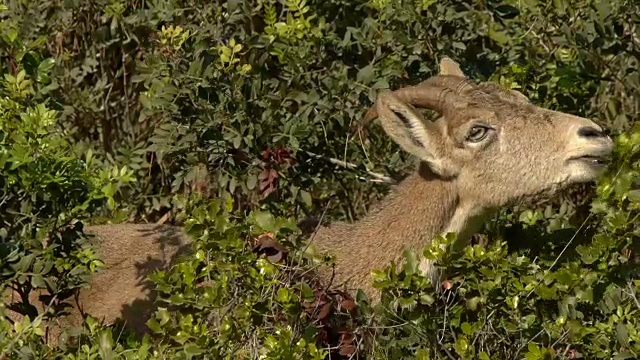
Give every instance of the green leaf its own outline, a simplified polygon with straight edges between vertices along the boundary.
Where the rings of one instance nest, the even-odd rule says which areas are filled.
[[[419,300],[420,298],[420,303],[424,305],[431,305],[435,302],[435,298],[431,295],[427,294],[421,294]]]
[[[469,310],[474,311],[476,310],[481,300],[481,297],[477,296],[471,298],[466,301],[466,305]]]
[[[405,258],[404,271],[407,275],[412,275],[416,273],[418,269],[419,261],[418,257],[415,251],[409,249],[405,249],[403,254]]]
[[[529,342],[527,346],[529,353],[539,356],[541,353],[540,348],[537,344],[530,342]]]
[[[496,30],[490,30],[488,34],[489,37],[493,40],[502,45],[507,44],[510,40],[508,36],[505,32]]]
[[[299,193],[302,199],[304,204],[308,207],[312,207],[313,203],[310,193],[304,190],[300,190],[300,192]]]
[[[627,195],[628,199],[634,202],[640,202],[640,190],[632,190],[627,193]]]
[[[624,323],[620,321],[618,321],[616,325],[616,331],[617,339],[620,345],[625,346],[627,346],[629,341],[629,335],[628,330]]]
[[[200,76],[202,72],[202,68],[204,60],[204,58],[199,58],[191,63],[189,68],[187,74],[193,77],[198,77]]]
[[[189,343],[185,345],[184,346],[184,352],[189,356],[195,356],[203,354],[205,352],[204,349],[193,343]]]
[[[159,325],[164,325],[169,322],[171,318],[166,308],[161,307],[156,311],[155,318],[159,321]]]
[[[113,350],[114,344],[111,329],[107,328],[108,329],[103,329],[99,331],[98,335],[99,343],[99,353],[101,359],[114,359],[115,355]]]
[[[10,43],[14,43],[18,36],[18,30],[12,27],[7,31],[7,37]]]
[[[238,183],[236,177],[232,177],[230,180],[229,185],[229,192],[233,194],[234,193]]]
[[[614,356],[613,359],[614,360],[623,360],[636,358],[636,356],[632,353],[625,351]]]
[[[373,79],[374,75],[374,69],[372,65],[371,64],[366,66],[359,70],[356,76],[356,80],[361,83],[366,84],[370,83]]]
[[[269,231],[273,229],[275,221],[274,217],[273,216],[270,212],[262,211],[258,211],[254,212],[254,218],[255,222],[261,229]]]
[[[291,295],[288,289],[284,288],[279,288],[281,289],[278,289],[276,300],[281,303],[288,303],[290,300],[291,302]]]
[[[255,189],[257,182],[257,176],[254,174],[249,174],[247,178],[247,183],[246,181],[247,189],[249,190],[251,190]]]
[[[303,282],[302,285],[302,289],[301,294],[303,299],[307,300],[311,300],[315,299],[315,294],[313,289],[305,282]]]
[[[413,296],[409,296],[411,297],[402,297],[398,298],[398,305],[403,309],[410,309],[414,308],[417,304],[417,302]]]
[[[47,58],[40,63],[37,70],[38,76],[39,79],[44,76],[48,75],[51,70],[55,65],[55,59],[51,58]]]
[[[461,324],[461,328],[462,332],[466,335],[472,335],[473,333],[473,329],[470,323],[465,322]]]
[[[33,275],[31,281],[32,286],[36,288],[45,288],[46,286],[43,276],[39,274],[35,274],[37,275]]]
[[[550,287],[543,285],[545,284],[541,284],[536,288],[535,292],[543,299],[554,299],[556,296],[556,288],[554,284]]]
[[[417,360],[430,360],[430,356],[428,350],[421,348],[416,351],[415,358]]]

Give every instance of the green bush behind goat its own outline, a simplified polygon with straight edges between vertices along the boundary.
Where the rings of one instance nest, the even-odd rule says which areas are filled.
[[[318,359],[326,356],[321,339],[328,324],[304,316],[299,300],[310,296],[308,283],[287,274],[310,265],[304,259],[292,269],[280,269],[247,250],[246,239],[270,231],[293,249],[298,245],[296,221],[306,231],[307,219],[356,220],[389,189],[387,185],[358,180],[372,171],[400,179],[413,164],[377,126],[355,127],[380,90],[417,83],[436,73],[438,57],[452,56],[474,80],[491,79],[524,93],[536,104],[596,120],[610,128],[616,140],[615,162],[598,185],[548,203],[505,211],[485,231],[490,244],[465,248],[464,257],[451,259],[435,250],[408,255],[402,272],[383,269],[373,277],[386,294],[379,309],[359,308],[358,319],[347,319],[357,341],[371,358],[463,358],[500,359],[585,358],[622,359],[639,357],[637,264],[638,153],[640,134],[634,122],[640,102],[638,5],[631,1],[468,2],[448,1],[230,1],[225,3],[198,1],[43,1],[36,3],[17,0],[0,4],[0,59],[1,85],[0,132],[2,275],[3,286],[53,288],[63,297],[100,265],[72,221],[92,217],[91,222],[171,219],[186,224],[198,238],[195,257],[156,277],[163,300],[186,311],[158,311],[156,339],[134,340],[89,321],[79,348],[46,349],[34,327],[0,322],[1,356],[47,358],[105,357],[148,358],[171,357]],[[421,256],[436,257],[448,268],[450,292],[436,295],[414,269]],[[213,310],[231,305],[234,312],[214,328],[203,327]],[[195,280],[212,279],[213,290],[198,292]],[[44,249],[35,240],[66,230]],[[359,164],[355,169],[336,168],[328,158]],[[353,342],[345,340],[336,351],[350,354]],[[308,152],[322,155],[326,160],[309,157]],[[185,301],[174,294],[190,294]]]

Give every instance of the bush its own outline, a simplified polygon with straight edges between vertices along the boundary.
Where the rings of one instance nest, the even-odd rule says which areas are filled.
[[[65,139],[65,131],[56,127],[57,112],[49,108],[46,101],[42,99],[47,88],[51,88],[49,73],[54,64],[54,59],[48,58],[31,64],[35,68],[18,68],[16,76],[6,73],[0,87],[0,181],[2,222],[0,226],[0,281],[3,289],[11,289],[20,298],[7,309],[26,317],[11,326],[3,316],[0,326],[3,330],[0,341],[3,346],[2,356],[19,349],[21,353],[34,355],[43,350],[35,346],[43,332],[38,326],[42,320],[50,319],[64,310],[64,300],[86,282],[86,276],[100,268],[101,263],[83,235],[81,220],[96,212],[106,203],[113,203],[113,196],[119,182],[130,180],[126,168],[99,170],[93,165],[90,151],[83,160],[73,156],[71,146]],[[46,292],[38,299],[44,306],[33,304],[33,294],[42,290]],[[8,305],[3,302],[2,313]]]
[[[636,230],[639,132],[634,122],[639,106],[639,5],[631,1],[503,1],[330,1],[300,0],[243,2],[98,0],[89,2],[13,0],[0,6],[0,150],[2,282],[25,294],[41,288],[62,298],[81,285],[100,263],[83,237],[81,222],[158,221],[185,225],[194,237],[194,257],[154,276],[161,295],[151,338],[118,337],[89,318],[79,348],[46,349],[40,341],[33,307],[15,309],[30,317],[22,323],[0,322],[3,354],[63,357],[86,356],[258,358],[323,358],[329,345],[346,357],[358,349],[372,358],[594,358],[630,358],[638,355]],[[503,211],[484,231],[492,243],[467,247],[459,259],[429,248],[422,254],[410,254],[400,270],[383,269],[374,276],[386,296],[377,310],[362,303],[354,313],[349,296],[335,292],[320,296],[312,280],[301,274],[322,260],[302,252],[300,240],[322,220],[355,220],[389,189],[387,184],[371,181],[371,173],[386,173],[398,181],[411,167],[405,155],[375,126],[358,123],[379,90],[417,83],[434,74],[438,57],[450,55],[475,79],[491,79],[520,90],[539,105],[600,120],[616,136],[616,163],[595,188],[586,186],[553,201]],[[438,295],[414,267],[421,255],[436,258],[447,271],[447,291]],[[293,256],[265,258],[249,250],[271,237],[285,244]],[[336,169],[336,160],[358,165]],[[312,303],[327,311],[304,311]],[[337,317],[323,314],[335,307]]]

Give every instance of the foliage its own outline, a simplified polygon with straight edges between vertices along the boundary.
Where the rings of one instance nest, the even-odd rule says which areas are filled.
[[[20,323],[0,322],[0,342],[12,355],[87,356],[146,358],[320,358],[326,354],[328,315],[305,311],[305,300],[320,303],[312,280],[300,275],[319,261],[301,250],[299,235],[313,229],[318,221],[358,219],[389,187],[369,180],[369,170],[399,178],[411,168],[409,158],[374,124],[363,126],[359,121],[379,90],[414,84],[434,74],[439,56],[452,56],[473,79],[491,79],[520,90],[540,105],[600,120],[616,137],[616,163],[595,189],[585,187],[553,201],[504,211],[485,230],[492,243],[467,247],[459,257],[433,250],[409,255],[401,270],[382,269],[375,277],[386,295],[380,309],[358,306],[358,318],[347,325],[360,338],[372,332],[375,338],[357,344],[373,358],[543,358],[548,356],[621,359],[638,356],[636,235],[639,132],[634,122],[640,106],[640,14],[637,1],[534,1],[330,0],[268,0],[252,1],[148,0],[44,1],[9,0],[0,5],[0,150],[1,280],[25,293],[41,287],[57,295],[78,287],[99,264],[76,221],[167,221],[185,225],[193,237],[196,256],[154,276],[161,298],[150,338],[119,336],[88,318],[79,348],[46,349],[41,345],[32,307],[20,311],[31,316]],[[435,257],[447,271],[446,291],[441,295],[414,269],[421,256]],[[265,234],[287,245],[291,253],[279,262],[250,251]],[[342,309],[349,301],[336,294],[324,303]],[[355,349],[338,339],[343,356]],[[336,160],[357,164],[349,169],[335,167]]]
[[[93,166],[90,151],[83,160],[74,156],[65,131],[57,126],[57,112],[51,109],[44,98],[47,91],[53,88],[49,74],[56,61],[50,57],[38,61],[33,57],[28,66],[16,68],[15,75],[6,72],[0,85],[0,283],[3,289],[12,289],[20,300],[7,308],[27,317],[12,325],[3,317],[0,323],[1,333],[2,356],[18,348],[25,354],[39,352],[37,348],[29,346],[38,343],[37,337],[45,335],[38,325],[61,310],[61,301],[71,295],[71,291],[83,285],[88,274],[97,270],[101,262],[83,235],[80,220],[95,212],[105,203],[113,204],[113,195],[118,189],[118,185],[131,179],[126,167],[100,170]],[[30,302],[30,295],[43,288],[47,293],[44,302],[47,312],[39,313],[36,306]],[[2,305],[3,314],[7,304]]]
[[[286,234],[297,231],[297,227],[289,220],[273,217],[270,213],[260,211],[252,213],[244,222],[240,222],[231,215],[232,203],[229,197],[225,200],[214,200],[206,204],[196,202],[187,208],[192,216],[185,221],[186,230],[199,240],[194,248],[195,256],[181,263],[169,271],[159,271],[154,277],[162,298],[162,305],[148,324],[154,333],[162,335],[162,341],[181,345],[185,355],[193,354],[215,358],[234,358],[239,356],[244,358],[323,359],[327,351],[318,348],[315,339],[318,330],[309,320],[303,303],[311,304],[315,299],[314,289],[299,275],[304,269],[295,264],[302,259],[299,254],[276,253],[267,258],[247,249],[247,239],[255,239],[257,246],[276,237],[286,240]],[[180,314],[167,310],[174,307],[186,310]]]

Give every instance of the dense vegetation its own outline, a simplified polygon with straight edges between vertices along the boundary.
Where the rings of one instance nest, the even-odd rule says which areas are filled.
[[[0,358],[217,358],[321,359],[329,354],[380,359],[627,359],[640,357],[640,225],[640,129],[635,121],[640,107],[640,4],[630,0],[481,1],[477,0],[266,0],[242,1],[155,0],[3,0],[0,7],[0,280],[26,298],[31,290],[46,288],[56,296],[47,300],[51,311],[39,314],[28,302],[13,310],[29,316],[19,323],[0,316]],[[294,253],[318,220],[355,220],[389,189],[388,184],[372,181],[371,171],[399,180],[413,168],[413,161],[374,124],[360,127],[359,121],[380,90],[414,84],[434,74],[440,56],[449,55],[475,80],[491,79],[520,90],[539,105],[595,119],[607,127],[616,140],[615,162],[596,186],[586,186],[551,201],[504,211],[483,229],[488,242],[467,247],[462,258],[451,258],[433,246],[421,253],[408,253],[401,270],[381,269],[373,278],[385,292],[381,306],[374,308],[334,291],[320,296],[298,273],[320,259],[302,257],[296,262],[273,261],[249,250],[255,239],[270,234]],[[41,320],[56,316],[57,299],[68,296],[102,265],[83,233],[82,223],[159,221],[185,225],[196,240],[194,256],[155,276],[162,306],[149,324],[155,335],[140,340],[88,319],[83,329],[68,330],[79,343],[50,348],[42,342]],[[415,269],[421,255],[435,258],[448,269],[444,293],[438,293]],[[231,309],[214,327],[206,320],[222,307]],[[334,159],[359,165],[336,167]],[[182,311],[166,311],[168,304]]]

